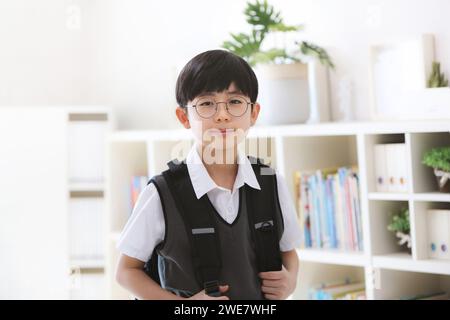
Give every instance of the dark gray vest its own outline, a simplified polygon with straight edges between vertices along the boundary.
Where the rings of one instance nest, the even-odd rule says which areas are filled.
[[[219,281],[221,285],[229,285],[229,289],[226,294],[230,299],[264,299],[261,289],[261,281],[258,276],[258,272],[255,247],[249,227],[246,202],[246,198],[243,194],[244,188],[249,186],[244,186],[239,189],[239,208],[238,215],[232,224],[228,224],[219,214],[208,199],[208,202],[216,213],[214,217],[217,226],[222,259],[222,267]],[[187,297],[191,296],[202,290],[196,279],[192,261],[192,251],[181,214],[177,210],[174,200],[162,174],[154,177],[161,201],[164,213],[165,225],[165,240],[156,247],[159,258],[159,273],[162,288],[169,290],[180,296]],[[277,211],[276,215],[279,239],[283,232],[283,223],[280,207],[276,205]]]

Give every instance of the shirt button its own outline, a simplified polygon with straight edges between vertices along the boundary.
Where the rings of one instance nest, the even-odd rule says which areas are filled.
[[[228,211],[231,212],[232,210],[232,208],[230,207],[228,207]]]

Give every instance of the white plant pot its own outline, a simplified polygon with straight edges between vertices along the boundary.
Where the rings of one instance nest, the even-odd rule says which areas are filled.
[[[305,64],[301,63],[273,65],[263,65],[255,68],[255,73],[258,79],[259,87],[258,101],[261,106],[260,114],[257,123],[260,125],[274,125],[304,123],[310,123],[330,120],[328,89],[328,78],[327,69],[323,67],[314,61]]]
[[[403,111],[398,114],[398,118],[407,119],[426,119],[431,120],[450,119],[450,88],[446,87],[440,88],[426,88],[410,92],[409,94],[399,93],[399,95],[403,94],[405,98],[400,105]]]
[[[426,111],[427,114],[432,115],[437,118],[442,119],[443,117],[450,118],[450,87],[442,87],[440,88],[429,88],[425,89],[424,97],[426,98],[424,102]]]

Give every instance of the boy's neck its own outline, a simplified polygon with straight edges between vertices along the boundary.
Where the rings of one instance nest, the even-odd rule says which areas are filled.
[[[237,150],[237,146],[230,149],[212,150],[211,155],[215,161],[205,161],[204,157],[205,153],[205,149],[203,146],[199,146],[197,150],[208,173],[213,180],[217,185],[232,191],[234,185],[235,179],[238,171]]]

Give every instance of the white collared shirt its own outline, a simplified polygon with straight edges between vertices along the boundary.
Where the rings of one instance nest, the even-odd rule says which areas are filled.
[[[123,230],[117,245],[118,250],[122,253],[145,262],[150,258],[155,247],[164,240],[165,230],[165,224],[163,211],[159,195],[154,184],[148,184],[140,194],[131,216]],[[238,170],[232,191],[218,186],[209,175],[200,157],[194,144],[186,159],[186,164],[197,199],[206,194],[217,211],[226,222],[230,224],[237,218],[239,207],[239,189],[246,184],[251,187],[260,190],[260,186],[248,158],[238,152]],[[281,175],[277,174],[278,195],[284,223],[284,231],[280,241],[280,248],[283,252],[292,250],[300,246],[301,235],[296,216],[296,212],[285,181]]]

